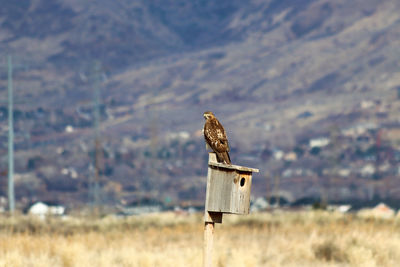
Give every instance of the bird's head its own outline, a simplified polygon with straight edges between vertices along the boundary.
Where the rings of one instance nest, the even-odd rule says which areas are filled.
[[[213,113],[211,111],[208,111],[204,112],[203,116],[205,119],[206,120],[212,118],[214,118],[215,117]]]

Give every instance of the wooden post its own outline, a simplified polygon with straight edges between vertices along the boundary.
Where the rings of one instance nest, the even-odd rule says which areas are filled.
[[[252,172],[257,172],[260,170],[234,165],[229,165],[217,162],[215,153],[209,153],[206,196],[204,220],[204,244],[203,259],[204,267],[212,267],[213,242],[215,223],[222,223],[223,213],[240,214],[249,214],[250,198],[250,193],[252,176]]]
[[[204,231],[204,253],[203,257],[204,267],[211,267],[212,265],[213,244],[214,226],[214,222],[205,222]]]
[[[204,267],[212,267],[213,242],[214,235],[215,221],[222,223],[222,213],[210,212],[209,213],[206,207],[204,217],[204,238],[203,259],[203,263]],[[208,170],[207,179],[206,200],[209,199],[210,189],[211,173],[209,168]],[[216,155],[213,153],[209,153],[209,163],[215,160],[216,162]]]

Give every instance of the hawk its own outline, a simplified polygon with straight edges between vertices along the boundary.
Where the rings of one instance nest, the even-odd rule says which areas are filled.
[[[231,164],[229,153],[229,146],[227,136],[224,128],[218,120],[211,111],[206,111],[203,115],[206,121],[204,125],[204,135],[207,147],[212,149],[216,153],[217,161],[223,163],[227,164]]]

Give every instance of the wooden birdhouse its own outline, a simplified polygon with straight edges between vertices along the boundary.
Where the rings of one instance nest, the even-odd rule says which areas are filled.
[[[217,223],[222,223],[222,213],[237,214],[248,214],[250,207],[250,197],[253,172],[257,172],[260,170],[236,165],[229,165],[217,162],[215,153],[209,153],[207,184],[205,210],[205,221]]]

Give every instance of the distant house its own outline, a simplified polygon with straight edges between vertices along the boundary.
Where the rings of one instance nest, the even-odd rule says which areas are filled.
[[[375,102],[370,100],[363,100],[362,102],[361,100],[360,107],[363,109],[369,109],[375,107]]]
[[[345,213],[349,211],[351,209],[351,205],[339,205],[336,210],[341,213]]]
[[[311,169],[307,169],[299,167],[300,168],[290,168],[286,169],[282,172],[282,176],[283,178],[287,178],[297,176],[295,177],[313,176],[314,174],[314,173]]]
[[[28,214],[35,215],[40,217],[43,218],[46,216],[51,215],[55,215],[60,216],[65,214],[65,207],[60,205],[55,205],[47,204],[43,202],[35,202],[28,210]]]
[[[400,128],[394,128],[390,129],[386,129],[382,131],[382,135],[381,136],[382,140],[384,140],[396,145],[400,144]]]
[[[378,205],[371,209],[369,208],[361,209],[357,214],[358,216],[363,217],[370,217],[377,218],[388,219],[394,217],[395,213],[395,211],[384,203],[379,203]]]
[[[78,174],[76,170],[74,170],[76,169],[71,167],[69,168],[62,168],[61,170],[61,174],[65,175],[69,175],[72,179],[76,179],[78,178]]]
[[[354,138],[358,136],[362,135],[366,133],[370,130],[374,130],[378,128],[378,127],[376,124],[372,123],[362,123],[364,124],[359,124],[346,128],[341,131],[343,135],[344,136],[348,137],[352,137]]]
[[[333,211],[341,213],[346,213],[351,209],[351,205],[346,205],[347,204],[343,205],[328,205],[327,209],[330,211]]]
[[[325,137],[319,137],[321,138],[316,138],[312,139],[309,141],[309,145],[311,148],[318,147],[322,147],[326,146],[330,143],[330,139]]]
[[[277,160],[281,160],[283,158],[284,154],[285,153],[281,150],[276,150],[274,151],[273,152],[273,157]]]
[[[375,169],[374,165],[370,164],[368,164],[364,166],[360,171],[361,175],[364,176],[370,176],[374,174],[376,170]]]
[[[266,198],[264,197],[259,197],[252,201],[250,209],[251,212],[257,212],[265,210],[269,207],[269,204]]]
[[[342,177],[347,177],[351,174],[351,170],[349,169],[342,168],[344,169],[339,169],[338,171],[338,175],[340,175]]]
[[[190,133],[186,131],[182,131],[178,132],[170,132],[166,134],[166,139],[169,140],[175,140],[179,139],[182,140],[186,140],[190,138]]]
[[[74,127],[70,125],[67,125],[65,128],[65,132],[68,133],[70,133],[74,132]]]
[[[297,159],[297,154],[294,152],[289,152],[284,155],[284,160],[287,161],[296,161]]]

